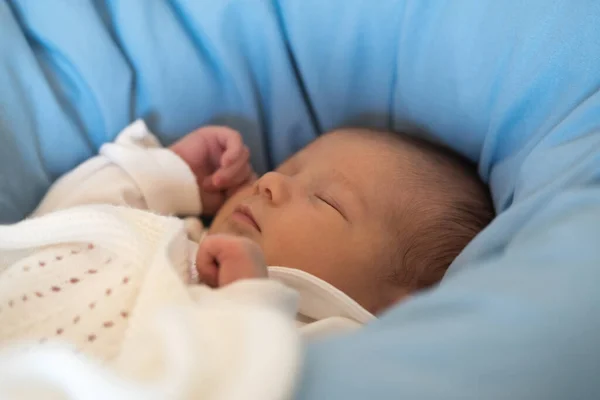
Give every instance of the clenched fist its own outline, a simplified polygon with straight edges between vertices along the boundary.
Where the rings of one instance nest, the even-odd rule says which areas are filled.
[[[255,180],[256,176],[249,162],[249,150],[243,143],[241,135],[235,130],[220,126],[208,126],[199,129],[187,135],[171,146],[170,149],[186,162],[196,177],[203,206],[203,214],[212,215],[219,209],[226,199],[240,187]]]
[[[230,235],[215,234],[206,236],[200,245],[196,259],[196,266],[199,276],[199,281],[213,287],[221,287],[242,279],[267,278],[267,269],[262,250],[258,245],[249,239]]]

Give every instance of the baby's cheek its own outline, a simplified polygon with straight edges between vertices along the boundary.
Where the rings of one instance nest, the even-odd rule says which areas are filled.
[[[227,193],[228,199],[227,201],[238,198],[238,202],[240,198],[246,198],[252,194],[253,192],[253,185],[257,178],[253,178],[253,179],[249,181],[245,184],[237,188],[232,189]]]
[[[340,276],[358,275],[364,279],[367,274],[363,271],[354,271],[354,266],[358,264],[362,265],[370,261],[370,253],[375,247],[368,236],[363,237],[342,224],[335,221],[329,221],[329,223],[320,225],[304,236],[302,246],[305,250],[302,258],[306,265],[304,269],[337,286],[335,282]]]
[[[243,200],[250,196],[252,192],[252,188],[249,186],[247,186],[242,189],[238,190],[235,194],[228,199],[226,201],[216,214],[210,227],[209,228],[209,233],[215,233],[220,232],[219,228],[225,220]]]
[[[267,265],[279,265],[299,269],[311,273],[330,263],[331,259],[335,258],[338,252],[337,247],[329,233],[318,228],[310,219],[302,218],[292,220],[289,216],[282,215],[277,224],[263,239],[263,244]]]

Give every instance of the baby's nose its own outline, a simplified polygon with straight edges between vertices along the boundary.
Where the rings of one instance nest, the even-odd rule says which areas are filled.
[[[290,193],[288,177],[278,172],[269,172],[261,177],[256,183],[256,188],[259,194],[267,199],[274,204],[277,205],[281,204],[288,200]]]

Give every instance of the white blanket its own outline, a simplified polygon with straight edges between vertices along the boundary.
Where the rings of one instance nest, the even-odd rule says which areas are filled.
[[[282,284],[271,280],[246,280],[215,290],[199,285],[187,286],[173,261],[185,254],[180,247],[188,242],[180,220],[133,209],[109,206],[88,206],[62,211],[7,227],[0,226],[0,283],[23,282],[17,291],[8,285],[0,295],[0,337],[0,399],[76,399],[80,400],[191,399],[284,399],[290,397],[298,368],[300,348],[295,322],[297,295]],[[60,292],[37,299],[26,285],[36,285],[36,279],[18,281],[18,274],[30,274],[16,259],[27,258],[29,253],[37,254],[51,243],[76,246],[82,242],[94,242],[98,250],[122,254],[131,272],[131,281],[122,288],[131,294],[130,312],[122,334],[105,341],[86,341],[84,337],[77,348],[58,341],[68,333],[51,336],[46,343],[14,340],[54,330],[54,322],[72,311],[89,290],[82,282],[63,288]],[[107,304],[117,293],[105,298],[105,313],[115,315],[117,302]],[[7,297],[12,289],[14,293],[31,293],[30,298]],[[44,271],[62,271],[49,264],[39,268]],[[99,310],[97,306],[87,317],[93,321]],[[32,306],[31,312],[18,312]],[[56,315],[57,306],[64,311]]]

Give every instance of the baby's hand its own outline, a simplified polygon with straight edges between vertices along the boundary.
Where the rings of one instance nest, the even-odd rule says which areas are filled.
[[[236,131],[226,127],[216,126],[207,126],[199,129],[187,135],[171,146],[170,149],[186,162],[195,175],[200,191],[203,207],[203,213],[209,215],[214,214],[224,202],[228,196],[244,185],[257,178],[249,162],[249,149],[244,145],[241,135]]]
[[[262,251],[258,245],[249,239],[230,235],[224,235],[216,234],[207,236],[200,245],[196,259],[196,267],[199,274],[200,281],[212,287],[221,287],[242,279],[267,278],[267,268]]]

